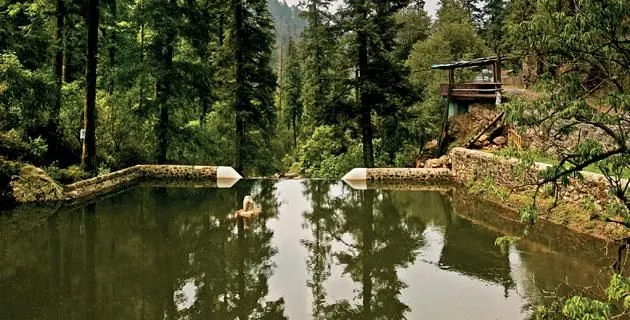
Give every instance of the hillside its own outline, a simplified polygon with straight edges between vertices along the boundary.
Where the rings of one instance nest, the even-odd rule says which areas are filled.
[[[306,22],[299,14],[300,11],[297,6],[290,6],[285,1],[273,0],[269,0],[268,3],[269,10],[273,18],[275,28],[276,42],[276,49],[274,53],[274,61],[277,61],[277,57],[279,54],[279,48],[286,46],[289,38],[298,38],[306,26]]]

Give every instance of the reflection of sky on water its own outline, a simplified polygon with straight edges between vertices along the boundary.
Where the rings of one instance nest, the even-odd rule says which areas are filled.
[[[186,279],[180,289],[176,290],[174,294],[174,299],[175,305],[178,311],[182,311],[191,307],[192,307],[197,299],[197,290],[198,288],[195,283],[195,279],[189,278],[191,279]]]
[[[513,287],[506,289],[504,285],[461,273],[455,269],[448,270],[450,266],[439,264],[447,240],[445,236],[445,226],[434,223],[445,223],[432,211],[432,217],[423,233],[425,244],[417,254],[415,262],[407,268],[398,269],[399,278],[409,286],[401,291],[400,300],[411,308],[411,312],[404,314],[410,319],[514,319],[523,318],[522,309],[526,302]],[[270,281],[270,299],[284,297],[286,305],[285,314],[291,319],[307,319],[311,317],[313,298],[309,289],[305,284],[310,279],[306,269],[307,249],[299,243],[301,239],[313,240],[313,235],[304,220],[302,213],[310,210],[310,203],[303,195],[304,188],[298,181],[286,181],[278,184],[277,197],[285,200],[279,210],[279,219],[269,220],[268,225],[275,233],[271,244],[279,250],[273,259],[277,267]],[[330,304],[344,299],[357,304],[362,284],[352,281],[349,275],[343,273],[343,266],[333,260],[330,277],[323,284],[327,294],[326,302]],[[527,274],[517,251],[512,249],[506,258],[506,264],[517,277]],[[332,252],[348,250],[345,244],[340,241],[332,241]],[[342,195],[343,187],[335,184],[329,194]],[[352,238],[346,234],[340,237],[343,242],[352,243]],[[376,197],[382,201],[382,194]],[[518,282],[516,288],[523,287]],[[491,244],[489,250],[493,249]]]

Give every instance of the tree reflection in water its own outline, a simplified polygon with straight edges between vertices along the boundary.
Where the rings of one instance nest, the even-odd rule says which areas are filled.
[[[43,317],[49,319],[153,319],[161,318],[220,319],[284,319],[284,303],[282,299],[268,300],[268,281],[273,271],[272,258],[277,251],[270,244],[273,233],[266,225],[267,220],[276,216],[278,204],[273,183],[244,182],[231,189],[140,188],[79,208],[64,210],[48,217],[48,223],[38,226],[48,232],[30,232],[34,238],[11,236],[11,247],[35,256],[28,260],[44,263],[24,263],[4,266],[11,276],[0,279],[0,287],[4,290],[15,292],[16,296],[3,295],[0,305],[13,307],[0,311],[1,318],[20,319]],[[228,215],[241,207],[243,196],[251,193],[264,210],[261,216],[254,220],[249,229],[244,229],[242,220],[229,219]],[[31,300],[23,297],[41,291],[39,296]]]
[[[355,191],[345,187],[340,195],[332,195],[328,192],[322,192],[328,183],[312,181],[306,183],[306,193],[311,197],[312,211],[304,214],[313,232],[313,241],[304,243],[309,251],[308,266],[312,278],[309,282],[314,298],[313,314],[315,319],[404,319],[409,307],[400,301],[401,290],[407,285],[398,278],[397,270],[406,267],[415,261],[416,253],[423,245],[422,232],[426,226],[418,219],[407,217],[395,207],[390,192],[373,190]],[[323,283],[330,274],[330,266],[324,262],[330,261],[331,256],[340,264],[353,281],[360,283],[361,290],[356,298],[360,298],[361,304],[346,300],[336,301],[331,304],[326,304]],[[341,243],[343,250],[331,250],[331,242]]]
[[[428,317],[435,318],[524,318],[523,304],[537,301],[539,291],[552,289],[565,279],[578,284],[587,284],[602,267],[582,256],[599,254],[599,246],[551,226],[529,236],[540,241],[523,243],[523,249],[511,248],[509,252],[501,252],[494,244],[495,237],[521,228],[519,223],[490,212],[487,207],[436,192],[418,191],[354,191],[342,184],[323,181],[242,181],[232,189],[139,187],[79,208],[66,208],[54,213],[45,208],[28,208],[0,218],[0,319],[150,319],[163,318],[210,319],[285,319],[284,297],[289,304],[286,312],[296,319],[391,319]],[[233,215],[247,194],[263,209],[261,215],[250,222],[236,219]],[[311,311],[302,307],[310,303],[307,290],[313,297]],[[277,196],[290,205],[280,207]],[[467,299],[452,299],[455,294]],[[536,275],[535,282],[527,280]]]

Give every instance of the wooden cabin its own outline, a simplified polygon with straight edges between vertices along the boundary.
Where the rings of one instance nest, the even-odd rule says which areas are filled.
[[[432,65],[432,69],[448,70],[449,82],[440,86],[441,95],[448,100],[448,117],[468,112],[468,106],[474,103],[495,104],[500,104],[502,88],[501,57],[494,56],[465,61],[460,61],[448,63]],[[480,74],[471,82],[455,82],[455,70],[462,68],[480,68]]]

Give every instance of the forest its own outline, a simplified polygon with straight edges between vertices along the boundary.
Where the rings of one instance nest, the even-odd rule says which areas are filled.
[[[289,172],[315,178],[338,178],[353,167],[409,167],[426,152],[425,144],[439,137],[447,101],[440,94],[439,84],[447,81],[447,73],[430,69],[433,64],[491,56],[505,56],[503,67],[520,76],[527,61],[534,59],[537,76],[528,88],[545,98],[533,103],[517,99],[503,106],[513,123],[532,124],[534,119],[520,119],[525,115],[541,115],[552,109],[554,115],[605,125],[610,122],[627,122],[629,7],[628,1],[522,0],[440,0],[434,16],[425,11],[425,1],[355,1],[307,0],[294,7],[274,0],[56,0],[0,1],[0,152],[3,157],[42,166],[53,178],[64,183],[141,163],[219,165],[230,165],[247,176],[267,176]],[[607,118],[581,107],[595,104],[618,112]],[[621,147],[612,156],[627,154],[625,134],[611,135]],[[475,79],[473,71],[461,71],[457,79]],[[608,157],[603,156],[586,163],[585,167]]]
[[[0,30],[0,150],[4,156],[36,164],[62,180],[101,173],[141,163],[164,163],[230,165],[251,177],[293,171],[309,177],[337,178],[351,167],[408,166],[421,154],[423,145],[437,136],[444,102],[436,91],[444,75],[426,70],[433,63],[467,59],[520,49],[517,39],[502,35],[533,15],[533,1],[481,1],[443,0],[434,18],[424,10],[424,1],[348,1],[336,9],[330,0],[312,0],[293,7],[276,1],[156,0],[27,0],[3,0],[0,4],[1,23]]]

